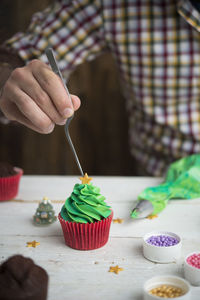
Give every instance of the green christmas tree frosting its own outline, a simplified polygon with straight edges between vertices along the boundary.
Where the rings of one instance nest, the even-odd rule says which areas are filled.
[[[87,183],[81,184],[75,184],[73,191],[70,197],[66,199],[65,203],[61,210],[61,215],[63,219],[69,222],[84,223],[91,223],[102,220],[103,218],[107,218],[111,213],[110,207],[105,202],[105,197],[100,194],[100,189],[97,187]],[[83,183],[86,181],[81,179]]]

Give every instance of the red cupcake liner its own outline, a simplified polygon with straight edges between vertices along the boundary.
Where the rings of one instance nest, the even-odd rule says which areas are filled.
[[[23,173],[23,170],[19,168],[15,167],[14,170],[18,173],[16,174],[11,176],[5,177],[1,177],[0,180],[0,201],[4,201],[9,200],[13,198],[18,194],[19,184],[20,179]]]
[[[113,211],[110,216],[100,221],[99,221],[92,223],[87,223],[87,224],[71,222],[66,221],[62,218],[60,212],[58,216],[63,232],[66,245],[74,249],[81,250],[93,250],[99,248],[103,246],[107,243],[109,236],[110,227],[113,215]]]

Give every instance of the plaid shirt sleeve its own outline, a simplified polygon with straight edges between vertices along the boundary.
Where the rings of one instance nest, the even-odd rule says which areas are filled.
[[[80,0],[72,1],[62,0],[58,0],[51,6],[47,8],[42,12],[34,14],[30,25],[26,33],[18,33],[4,44],[16,50],[22,59],[27,62],[35,58],[37,58],[47,63],[47,60],[44,51],[48,46],[54,48],[61,70],[65,70],[69,71],[73,70],[75,66],[86,60],[91,60],[105,50],[106,46],[103,36],[104,36],[102,23],[100,2],[88,0],[84,1]]]

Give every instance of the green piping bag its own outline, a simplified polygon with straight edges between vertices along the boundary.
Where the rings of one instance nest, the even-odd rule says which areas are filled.
[[[194,154],[180,159],[171,164],[167,172],[166,177],[163,183],[157,186],[147,188],[139,194],[138,199],[139,200],[136,206],[131,213],[131,217],[135,219],[147,217],[149,214],[155,215],[159,213],[167,206],[168,200],[173,199],[191,199],[200,197],[200,154]]]

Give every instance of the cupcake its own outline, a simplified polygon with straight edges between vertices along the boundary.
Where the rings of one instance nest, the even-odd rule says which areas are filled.
[[[79,250],[91,250],[99,248],[105,245],[108,240],[110,227],[112,219],[113,213],[110,207],[105,202],[105,197],[100,194],[100,189],[89,182],[92,180],[90,179],[86,173],[85,176],[80,178],[82,182],[81,184],[75,184],[73,191],[70,197],[67,198],[60,212],[58,217],[61,224],[65,240],[66,245],[72,248]]]
[[[15,167],[13,167],[8,163],[4,162],[0,162],[0,201],[4,201],[9,200],[13,198],[18,194],[19,183],[22,173],[23,175],[23,170],[19,168]]]
[[[21,255],[16,255],[11,257],[0,266],[0,300],[9,300],[13,299],[18,300],[24,299],[29,300],[46,300],[47,296],[48,276],[46,271],[41,267],[35,264],[32,259],[25,257]]]

